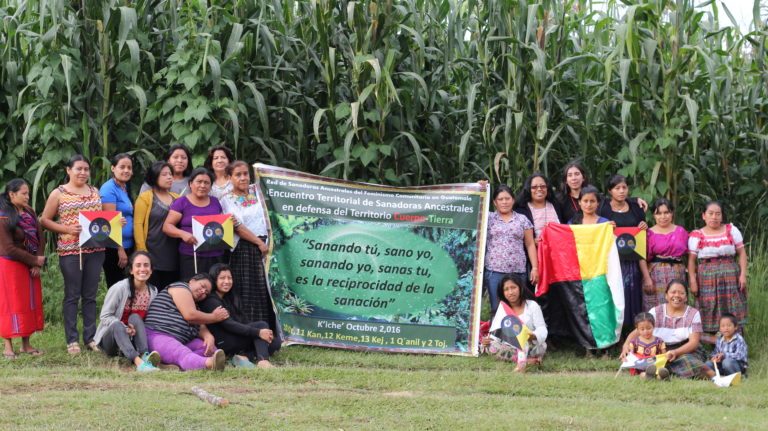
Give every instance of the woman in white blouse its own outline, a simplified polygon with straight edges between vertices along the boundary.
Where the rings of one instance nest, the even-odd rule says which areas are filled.
[[[236,305],[245,316],[248,322],[266,321],[272,330],[276,330],[272,303],[267,286],[262,258],[268,250],[267,225],[263,209],[256,192],[256,185],[250,184],[249,165],[242,161],[235,161],[227,167],[227,174],[232,184],[232,191],[223,195],[221,201],[224,213],[232,214],[237,221],[235,228],[235,246],[230,259],[234,284],[231,292]]]

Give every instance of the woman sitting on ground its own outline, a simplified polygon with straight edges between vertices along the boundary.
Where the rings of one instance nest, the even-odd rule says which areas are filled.
[[[154,352],[149,353],[144,321],[150,304],[157,294],[157,289],[147,282],[152,274],[152,263],[148,253],[140,251],[132,254],[128,261],[127,267],[129,273],[128,277],[111,286],[107,292],[100,314],[100,324],[96,332],[94,340],[102,351],[109,356],[117,356],[120,352],[130,361],[136,365],[136,370],[144,372],[156,371],[160,360],[158,353]]]
[[[145,321],[149,348],[158,352],[164,363],[176,365],[183,370],[205,369],[220,370],[224,369],[225,357],[224,351],[216,349],[214,337],[205,325],[220,322],[228,318],[230,313],[224,308],[219,306],[210,313],[205,313],[198,310],[195,303],[204,300],[212,289],[212,280],[208,274],[202,273],[193,276],[186,282],[172,283],[159,293],[150,305]]]
[[[200,305],[200,309],[205,312],[211,312],[219,307],[223,307],[229,311],[230,317],[218,323],[208,325],[209,330],[213,334],[216,341],[216,347],[225,351],[228,355],[232,355],[232,364],[236,367],[253,368],[253,361],[256,361],[259,368],[268,368],[272,366],[269,360],[270,356],[279,350],[281,345],[281,339],[274,335],[267,322],[262,321],[254,322],[249,322],[235,305],[231,291],[233,284],[233,277],[230,267],[225,264],[216,264],[210,269],[210,274],[216,284],[213,294],[209,295]]]
[[[526,288],[522,279],[515,275],[505,275],[498,285],[498,296],[501,301],[507,304],[527,328],[531,331],[523,353],[509,344],[501,342],[489,336],[483,338],[481,344],[488,347],[490,352],[498,355],[500,359],[508,359],[518,364],[514,371],[524,373],[527,365],[532,364],[540,365],[547,348],[546,340],[548,332],[540,306],[533,299],[533,294]]]
[[[687,304],[688,295],[686,283],[681,280],[673,280],[667,285],[666,296],[667,303],[657,306],[647,311],[653,316],[656,323],[653,331],[653,335],[662,339],[666,345],[668,362],[666,368],[678,377],[685,378],[697,377],[712,379],[715,375],[714,371],[705,365],[700,340],[702,332],[702,322],[700,312]],[[629,341],[638,336],[636,328],[627,337],[623,347],[622,360],[631,352]]]

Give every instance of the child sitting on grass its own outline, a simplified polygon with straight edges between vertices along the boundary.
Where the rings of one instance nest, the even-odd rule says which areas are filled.
[[[736,317],[732,314],[728,313],[723,313],[719,321],[719,329],[720,335],[716,341],[715,347],[710,360],[706,364],[711,370],[716,365],[722,375],[728,375],[740,372],[745,373],[748,368],[747,358],[748,348],[744,338],[738,332],[738,325]]]
[[[629,341],[630,352],[639,358],[643,359],[666,353],[666,346],[662,339],[653,335],[655,320],[652,314],[645,312],[638,313],[634,320],[638,335]],[[669,371],[663,367],[657,368],[653,365],[649,365],[645,371],[638,373],[642,376],[649,379],[660,378],[658,379],[669,380]],[[629,375],[637,375],[639,370],[631,369]]]

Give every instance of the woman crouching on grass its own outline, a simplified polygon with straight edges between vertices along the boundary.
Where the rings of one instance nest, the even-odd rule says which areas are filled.
[[[209,272],[215,283],[214,292],[205,299],[200,305],[200,309],[205,312],[212,312],[219,307],[225,308],[229,313],[230,317],[220,322],[208,325],[209,330],[214,336],[217,347],[232,355],[232,366],[243,368],[254,368],[252,361],[256,361],[259,368],[268,368],[272,366],[269,360],[270,356],[280,349],[281,341],[279,337],[275,337],[267,322],[262,321],[254,322],[249,322],[235,305],[231,292],[233,284],[233,277],[230,267],[225,264],[215,264]]]
[[[480,344],[488,347],[489,352],[497,354],[500,359],[510,360],[517,363],[514,372],[524,373],[528,364],[540,365],[547,348],[546,340],[548,332],[540,306],[534,301],[532,293],[528,290],[520,277],[513,275],[505,275],[498,285],[498,296],[500,300],[508,305],[516,315],[531,332],[523,353],[514,347],[491,336],[484,337]]]
[[[116,356],[121,353],[128,359],[136,365],[136,370],[142,372],[156,371],[160,360],[158,353],[154,352],[149,353],[144,321],[150,304],[157,294],[157,289],[147,282],[152,274],[152,263],[148,253],[140,251],[132,254],[127,263],[128,277],[112,285],[107,292],[100,314],[100,324],[97,330],[94,340],[102,351],[109,356]]]
[[[212,281],[208,274],[202,273],[193,276],[186,282],[177,282],[169,285],[157,295],[150,305],[145,321],[149,348],[158,352],[164,363],[178,366],[181,370],[207,369],[222,370],[226,361],[224,351],[216,349],[214,337],[205,325],[220,322],[229,317],[229,313],[224,307],[218,307],[211,313],[200,312],[196,307],[196,303],[205,299],[211,291]]]

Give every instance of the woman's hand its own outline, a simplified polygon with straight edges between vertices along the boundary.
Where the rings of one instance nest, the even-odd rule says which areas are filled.
[[[266,255],[268,253],[269,249],[269,247],[262,241],[257,244],[257,245],[262,255]]]
[[[672,350],[668,352],[667,351],[666,355],[668,362],[672,362],[673,361],[677,358],[677,354],[676,350]]]
[[[118,258],[118,267],[121,268],[125,268],[128,262],[128,257],[123,247],[119,247],[117,250]]]
[[[612,220],[609,220],[607,223],[611,225],[615,228],[616,226],[616,222]]]
[[[217,323],[218,322],[225,320],[229,317],[229,313],[227,309],[221,306],[218,306],[211,314],[215,317]]]
[[[711,359],[713,363],[718,363],[722,361],[724,357],[724,354],[720,353],[715,355],[711,358]]]
[[[204,356],[210,356],[214,353],[215,349],[215,339],[213,335],[209,332],[205,334],[204,333],[203,338],[202,337],[205,349]]]
[[[638,225],[639,228],[643,230],[647,230],[648,229],[648,225],[645,221],[641,221]]]
[[[643,292],[647,295],[652,295],[656,293],[656,292],[652,279],[649,277],[643,277]]]
[[[41,268],[42,267],[45,265],[46,257],[44,256],[37,256],[37,266]]]
[[[693,295],[694,296],[698,296],[699,292],[697,281],[695,277],[691,277],[689,281],[690,286],[690,290]]]
[[[534,240],[535,245],[538,246],[538,245],[541,241],[541,237],[536,237]]]
[[[487,187],[488,183],[488,181],[486,180],[480,180],[476,182],[483,187]]]
[[[648,206],[647,202],[640,198],[637,198],[637,203],[638,205],[644,212],[648,210]]]
[[[197,244],[197,240],[192,233],[186,232],[184,232],[181,236],[182,241],[186,243],[191,245],[195,245]]]
[[[491,339],[490,341],[490,337],[486,336],[487,337],[483,337],[481,341],[481,345],[486,346],[490,345]]]
[[[532,268],[530,275],[530,280],[533,285],[534,283],[534,285],[538,283],[539,277],[538,269],[536,268]]]
[[[536,341],[537,341],[537,337],[536,337],[535,333],[531,332],[529,334],[529,340]]]
[[[120,221],[122,227],[125,227],[127,224],[127,219],[124,217],[122,217]]]
[[[739,282],[739,286],[742,291],[742,292],[746,292],[747,286],[747,279],[746,275],[742,273],[739,277],[738,282]]]
[[[136,335],[136,330],[134,326],[134,325],[129,323],[126,327],[126,331],[128,335],[132,337]]]
[[[261,329],[259,333],[259,338],[260,338],[268,343],[272,342],[274,338],[274,336],[273,332],[269,329]]]
[[[78,222],[77,224],[71,225],[67,227],[67,233],[70,235],[75,236],[79,236],[82,231],[82,227]]]
[[[34,267],[30,269],[30,274],[31,278],[38,278],[40,275],[41,270],[40,267]]]

